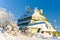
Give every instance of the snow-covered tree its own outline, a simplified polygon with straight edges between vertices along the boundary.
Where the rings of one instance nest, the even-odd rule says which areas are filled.
[[[7,26],[10,22],[14,21],[13,13],[12,15],[10,11],[9,13],[5,8],[0,8],[0,27],[4,27],[3,28]]]
[[[1,28],[7,32],[13,34],[13,35],[17,35],[17,34],[19,31],[19,29],[17,25],[14,20],[14,17],[12,13],[7,11],[6,9],[2,8],[0,10],[0,28]]]

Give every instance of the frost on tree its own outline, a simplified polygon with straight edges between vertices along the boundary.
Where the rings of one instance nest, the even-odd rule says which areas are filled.
[[[19,29],[17,25],[14,21],[13,13],[12,15],[11,12],[7,12],[7,10],[3,8],[1,8],[0,11],[0,28],[1,28],[9,33],[14,34],[12,35],[16,35],[18,33]]]
[[[8,14],[10,13],[5,10],[7,9],[1,8],[0,11],[0,27],[4,27],[3,28],[7,26],[12,20],[13,22],[12,18],[13,20],[13,15],[12,14]],[[12,17],[11,18],[11,16],[12,16]]]

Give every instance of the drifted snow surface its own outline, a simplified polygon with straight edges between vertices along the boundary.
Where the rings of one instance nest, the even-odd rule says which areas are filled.
[[[38,38],[34,36],[32,37],[28,37],[24,36],[21,34],[17,35],[19,36],[14,36],[8,33],[1,28],[0,29],[0,40],[60,40],[60,39],[54,38],[53,39],[49,38],[45,39],[47,38]]]

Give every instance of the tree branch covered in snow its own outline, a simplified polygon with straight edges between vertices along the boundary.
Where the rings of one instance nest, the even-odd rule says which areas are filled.
[[[0,8],[0,27],[6,27],[10,22],[14,21],[13,13],[12,15],[10,11],[9,13],[5,8]]]

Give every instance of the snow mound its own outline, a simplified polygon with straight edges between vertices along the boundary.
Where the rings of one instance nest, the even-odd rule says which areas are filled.
[[[55,38],[57,39],[46,38],[42,39],[40,36],[40,38],[34,37],[36,36],[30,37],[25,36],[20,33],[16,36],[12,35],[13,34],[8,33],[4,30],[1,28],[0,29],[0,40],[60,40],[60,39]]]

